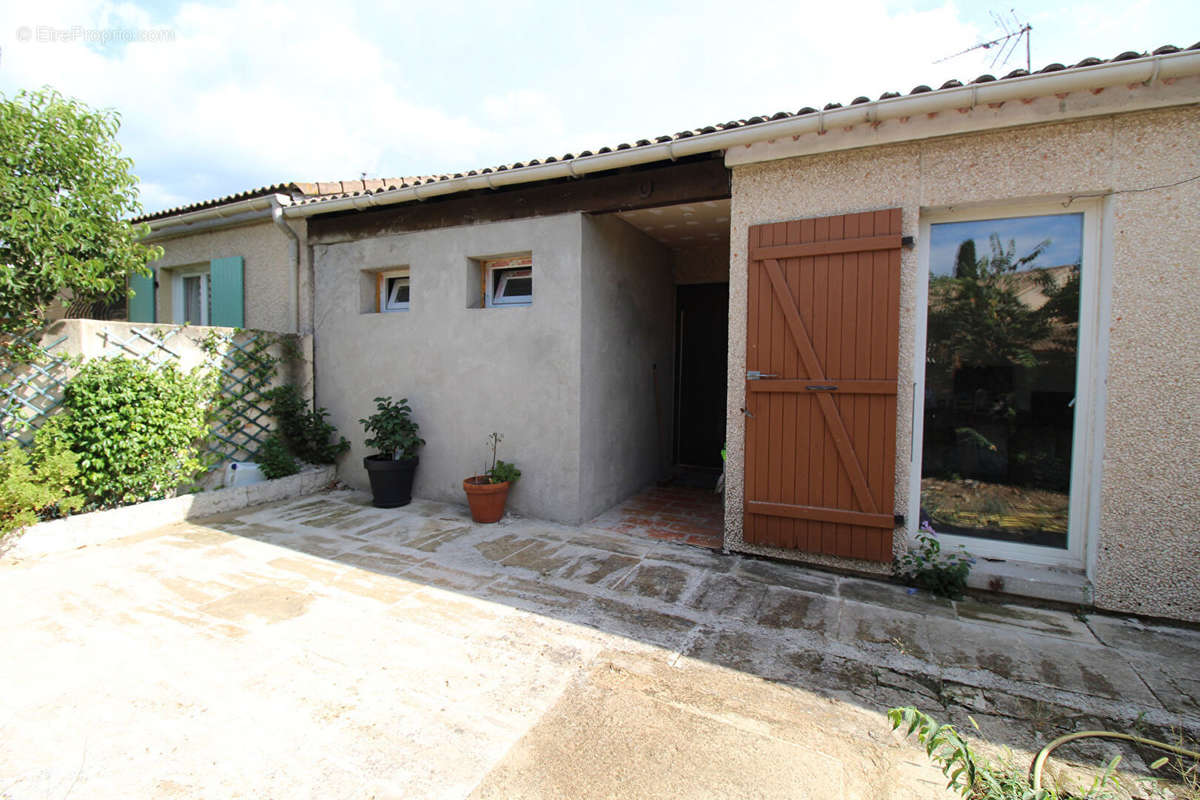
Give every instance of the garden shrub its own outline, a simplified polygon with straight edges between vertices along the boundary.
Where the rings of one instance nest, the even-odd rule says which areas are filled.
[[[283,441],[281,436],[273,433],[263,444],[254,458],[266,478],[271,479],[286,477],[298,473],[301,468]]]
[[[90,360],[68,383],[64,392],[65,412],[58,427],[65,444],[80,457],[77,488],[92,506],[106,507],[134,503],[162,497],[191,480],[202,467],[200,445],[209,431],[207,407],[214,389],[211,374],[199,368],[187,374],[171,363],[153,368],[144,362],[120,358]]]
[[[328,413],[323,407],[312,410],[298,387],[292,384],[286,384],[269,391],[266,396],[270,402],[270,414],[277,422],[279,435],[291,454],[301,461],[312,464],[333,464],[336,458],[349,449],[349,442],[342,436],[335,443],[336,427],[326,421]]]
[[[78,457],[68,449],[62,439],[53,435],[54,421],[43,426],[44,434],[40,431],[30,452],[23,449],[16,441],[10,440],[0,443],[0,538],[43,519],[78,509],[82,503],[82,498],[71,494],[71,486],[78,473]]]

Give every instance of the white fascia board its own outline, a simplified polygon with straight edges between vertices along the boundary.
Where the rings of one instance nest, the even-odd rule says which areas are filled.
[[[725,163],[730,167],[809,155],[1037,124],[1048,123],[1171,107],[1200,104],[1200,76],[1189,76],[1147,86],[1141,83],[1089,90],[1067,92],[1037,97],[988,103],[883,119],[851,125],[813,130],[792,136],[764,140],[726,150]]]

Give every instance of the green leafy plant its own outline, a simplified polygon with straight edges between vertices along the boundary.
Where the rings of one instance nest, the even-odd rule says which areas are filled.
[[[405,397],[395,404],[390,397],[375,397],[377,412],[369,417],[359,420],[366,432],[372,435],[364,441],[366,445],[377,449],[381,455],[387,456],[396,461],[414,458],[420,446],[426,442],[418,436],[419,425],[411,419],[411,410]]]
[[[493,467],[488,473],[493,483],[499,483],[506,482],[513,483],[521,477],[521,471],[513,464],[498,460]]]
[[[49,422],[39,432],[29,453],[15,441],[10,440],[0,443],[0,538],[41,520],[79,509],[83,498],[71,494],[71,485],[78,473],[78,457],[68,449],[62,439],[53,435],[53,422]]]
[[[350,448],[349,442],[343,437],[334,438],[337,434],[336,427],[325,420],[329,412],[324,408],[312,409],[298,387],[293,384],[286,384],[269,391],[265,394],[270,404],[270,413],[277,421],[278,433],[287,449],[299,460],[312,464],[330,464]]]
[[[943,553],[936,532],[927,520],[921,526],[916,535],[917,543],[895,559],[893,566],[894,574],[910,584],[929,591],[937,595],[957,600],[964,596],[970,571],[975,559],[960,546],[959,552]]]
[[[207,405],[214,389],[211,373],[200,368],[186,373],[170,362],[156,368],[142,362],[119,357],[89,361],[67,384],[64,393],[64,412],[56,420],[54,435],[79,456],[77,488],[91,505],[102,507],[122,505],[164,496],[191,480],[201,468],[200,445],[209,431]]]
[[[254,458],[264,476],[270,479],[282,478],[298,473],[301,468],[280,436],[273,433],[262,445]]]
[[[132,161],[122,156],[117,137],[119,118],[114,111],[92,109],[47,87],[33,92],[23,91],[10,98],[0,96],[0,267],[0,339],[16,336],[39,327],[48,304],[67,293],[75,302],[109,301],[122,297],[129,275],[149,275],[147,263],[162,256],[162,248],[142,244],[129,220],[140,213],[137,178],[131,173]]]
[[[521,477],[521,472],[514,464],[497,459],[498,444],[503,441],[503,435],[497,432],[493,432],[486,438],[486,446],[490,451],[490,467],[485,459],[483,474],[489,477],[491,483],[514,482]]]
[[[976,783],[980,767],[970,746],[951,725],[940,725],[931,717],[913,707],[891,708],[887,713],[893,731],[906,726],[905,736],[916,735],[918,742],[925,746],[928,757],[937,764],[948,779],[947,788],[959,792],[966,798]]]
[[[948,779],[947,788],[970,800],[1064,800],[1071,797],[1086,800],[1114,800],[1123,788],[1116,771],[1122,757],[1117,756],[1105,765],[1089,786],[1080,793],[1066,792],[1060,787],[1053,789],[1040,787],[1040,764],[1054,744],[1049,745],[1040,753],[1031,770],[1022,769],[1015,764],[1012,753],[1006,749],[999,760],[993,761],[976,752],[953,726],[937,723],[933,718],[913,707],[890,708],[887,714],[893,730],[905,728],[905,736],[915,736],[933,763],[937,765]],[[1081,736],[1104,735],[1129,738],[1125,735],[1106,732],[1087,732],[1059,738],[1058,742]],[[1150,766],[1154,770],[1165,763],[1167,759],[1161,759]],[[975,729],[980,730],[973,718],[969,718]]]

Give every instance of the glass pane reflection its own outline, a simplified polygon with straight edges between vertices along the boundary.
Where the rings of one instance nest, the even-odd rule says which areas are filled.
[[[1083,217],[1082,213],[932,224],[920,521],[928,521],[939,532],[1066,548],[1076,379]]]

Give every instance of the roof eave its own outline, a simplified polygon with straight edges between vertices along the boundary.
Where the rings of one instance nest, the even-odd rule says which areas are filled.
[[[436,181],[377,193],[295,204],[285,209],[286,216],[311,216],[422,200],[460,192],[556,179],[680,158],[781,137],[943,111],[1045,96],[1064,92],[1089,90],[1200,74],[1200,51],[1190,50],[1035,74],[885,99],[719,131],[664,142],[505,171],[497,171]]]
[[[238,214],[279,204],[287,217],[305,217],[420,201],[456,193],[553,180],[698,155],[790,136],[945,111],[1040,97],[1066,92],[1091,90],[1200,75],[1200,50],[1183,51],[976,83],[917,94],[911,94],[771,120],[624,149],[505,170],[490,170],[472,175],[440,179],[395,189],[313,201],[295,201],[287,195],[276,194],[149,221],[154,239],[179,234],[202,220],[233,217],[232,209],[248,206]]]

